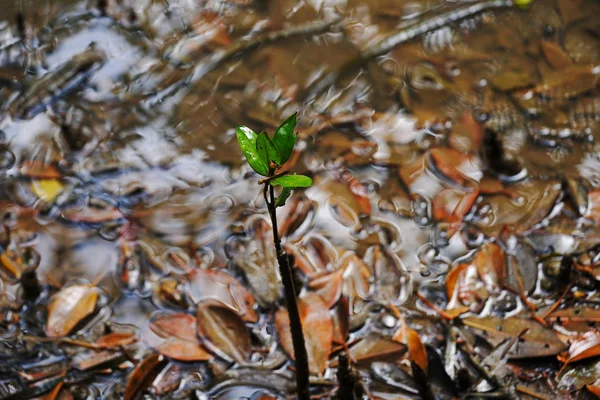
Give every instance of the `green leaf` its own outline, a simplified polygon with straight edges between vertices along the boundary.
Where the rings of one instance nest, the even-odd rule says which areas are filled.
[[[280,207],[285,205],[286,201],[289,197],[291,195],[292,189],[290,188],[284,187],[282,190],[280,195],[276,198],[275,203],[276,207]]]
[[[272,141],[266,133],[267,132],[262,132],[258,134],[256,141],[256,149],[259,156],[268,166],[272,161],[277,165],[281,165],[281,158],[279,152]]]
[[[300,187],[304,188],[312,186],[312,178],[302,175],[287,175],[271,180],[270,184],[274,186],[281,186],[285,188],[290,188],[292,189]]]
[[[281,158],[281,164],[285,163],[291,156],[298,137],[298,135],[294,133],[294,129],[296,125],[297,113],[294,113],[283,122],[276,131],[273,138],[273,142],[278,150],[280,154]]]
[[[257,134],[249,128],[245,126],[238,126],[236,129],[236,134],[238,142],[243,153],[252,169],[261,175],[268,176],[269,170],[268,164],[262,160],[258,153],[256,144],[257,140]]]

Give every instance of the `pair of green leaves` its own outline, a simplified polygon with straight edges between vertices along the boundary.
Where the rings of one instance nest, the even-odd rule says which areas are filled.
[[[271,176],[277,168],[289,160],[291,156],[298,137],[294,132],[297,116],[296,112],[282,123],[276,131],[272,139],[268,136],[266,132],[256,133],[251,129],[245,126],[240,126],[236,128],[236,134],[240,147],[250,166],[259,174],[263,176]],[[306,176],[300,175],[286,175],[269,181],[272,186],[282,186],[284,190],[277,200],[285,202],[292,189],[302,187],[309,187],[312,183],[312,179]]]

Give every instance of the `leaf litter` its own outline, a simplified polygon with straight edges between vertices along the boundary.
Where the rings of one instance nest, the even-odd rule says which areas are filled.
[[[241,135],[249,154],[259,153],[301,173],[272,181],[283,188],[306,186],[281,209],[279,231],[294,269],[315,397],[331,398],[347,392],[340,381],[371,399],[477,397],[577,398],[600,393],[598,283],[600,272],[598,140],[600,133],[598,12],[597,1],[537,0],[525,8],[513,7],[519,2],[477,1],[462,5],[444,1],[416,0],[400,2],[307,2],[291,8],[288,2],[232,1],[191,5],[176,1],[133,9],[119,2],[58,2],[41,22],[8,6],[1,25],[0,104],[7,115],[0,120],[0,167],[2,174],[0,245],[0,398],[126,398],[286,398],[293,395],[294,358],[270,223],[261,217],[260,197],[252,173],[269,174],[260,155],[245,169],[231,139]],[[262,135],[289,114],[298,125],[297,134]],[[255,131],[234,131],[242,123]],[[95,46],[87,38],[94,31]]]

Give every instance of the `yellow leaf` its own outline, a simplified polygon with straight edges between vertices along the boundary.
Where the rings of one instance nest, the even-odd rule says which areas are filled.
[[[43,179],[39,180],[32,180],[32,189],[38,198],[46,202],[52,202],[62,191],[64,187],[62,183],[58,180],[54,179]]]

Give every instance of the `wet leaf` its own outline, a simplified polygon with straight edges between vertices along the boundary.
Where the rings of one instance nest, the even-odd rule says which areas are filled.
[[[257,135],[256,141],[256,150],[258,155],[264,163],[269,166],[273,163],[277,165],[281,165],[281,157],[278,150],[266,132],[262,132]]]
[[[257,134],[249,128],[244,126],[238,126],[236,129],[236,134],[239,145],[250,166],[260,175],[267,176],[269,172],[268,164],[262,159],[257,150]]]
[[[600,386],[588,385],[586,385],[586,388],[589,392],[598,397],[600,397]]]
[[[137,341],[135,334],[131,332],[114,332],[102,336],[97,339],[96,342],[97,345],[107,348],[118,347],[128,345],[133,343]]]
[[[558,43],[552,42],[545,40],[541,40],[540,44],[545,57],[549,64],[556,69],[564,68],[573,64],[572,60],[570,58],[566,52],[562,49]]]
[[[39,180],[33,180],[31,184],[33,191],[38,198],[45,202],[53,202],[63,190],[64,188],[63,184],[59,180],[53,179],[43,179]]]
[[[428,364],[427,351],[417,331],[410,328],[404,323],[396,332],[393,336],[392,339],[400,343],[406,344],[408,348],[409,359],[417,364],[422,370],[427,371]]]
[[[502,91],[509,91],[530,86],[534,83],[531,74],[523,71],[506,71],[499,74],[492,78],[491,82],[494,87]]]
[[[156,351],[172,359],[180,361],[204,361],[212,359],[213,355],[206,350],[199,343],[177,339],[168,339],[168,340],[156,346],[155,347]]]
[[[173,314],[168,314],[160,315],[150,321],[150,329],[158,335],[165,338],[174,337],[185,341],[196,342],[197,340],[197,319],[191,315],[182,313],[177,313]]]
[[[551,356],[558,354],[566,348],[566,345],[562,342],[554,331],[543,326],[532,320],[514,317],[508,319],[496,318],[492,317],[486,318],[475,318],[469,317],[461,320],[466,326],[486,332],[486,338],[491,344],[495,346],[499,344],[504,340],[514,337],[526,330],[517,343],[507,355],[511,359],[518,359]]]
[[[56,294],[51,301],[48,307],[48,315],[45,332],[48,337],[58,337],[68,335],[76,325],[92,313],[95,309],[98,298],[98,291],[94,286],[88,285],[74,285],[63,289]]]
[[[313,374],[319,375],[323,373],[327,365],[327,361],[332,348],[333,336],[333,321],[329,309],[320,296],[315,293],[308,292],[298,299],[298,307],[302,324],[308,356],[310,371]],[[275,316],[275,325],[282,347],[291,358],[295,360],[291,334],[289,316],[286,309],[280,307]]]
[[[94,369],[97,370],[116,367],[127,360],[124,354],[110,350],[100,351],[81,352],[75,355],[72,360],[72,367],[80,371],[86,371]]]
[[[151,354],[137,364],[129,376],[124,396],[124,400],[135,400],[138,394],[146,388],[151,382],[165,363],[165,359],[162,355],[156,354]]]
[[[292,188],[290,189],[299,188],[304,188],[312,186],[312,178],[302,175],[286,175],[275,179],[270,182],[274,186],[281,186],[285,188]]]
[[[586,332],[578,338],[572,342],[569,348],[569,356],[565,363],[570,363],[582,360],[588,358],[600,356],[600,331],[594,330]]]
[[[298,135],[293,133],[296,125],[297,113],[294,113],[283,122],[276,131],[273,138],[273,142],[279,152],[281,159],[281,164],[287,162],[293,152],[294,147],[296,143]]]
[[[246,326],[238,314],[224,304],[213,301],[205,301],[198,304],[197,322],[198,335],[205,347],[218,356],[230,362],[234,361],[240,364],[246,364],[249,360],[252,353],[252,347],[250,335]]]
[[[359,366],[363,365],[364,366],[376,361],[386,361],[394,362],[406,353],[408,348],[405,344],[386,338],[378,334],[372,333],[351,347],[349,355],[352,359],[356,360]],[[332,363],[334,368],[338,363]]]
[[[236,279],[232,276],[223,271],[213,270],[198,269],[193,271],[190,281],[192,299],[196,302],[200,302],[209,299],[219,300],[233,309],[247,322],[255,322],[259,319],[254,309],[255,300],[251,293]]]
[[[214,358],[205,348],[200,345],[197,336],[197,319],[189,314],[178,313],[172,314],[159,315],[150,322],[150,329],[159,336],[168,339],[155,346],[156,350],[167,357],[181,361],[202,361]]]

